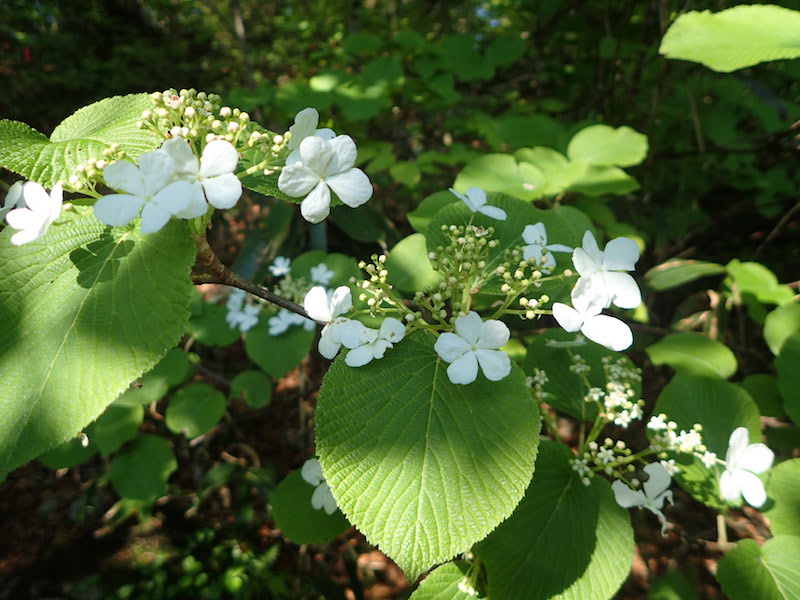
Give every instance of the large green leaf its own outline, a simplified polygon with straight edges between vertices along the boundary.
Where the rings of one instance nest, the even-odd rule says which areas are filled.
[[[766,489],[769,500],[765,513],[770,522],[772,533],[776,535],[788,534],[793,535],[800,535],[800,459],[796,458],[780,463],[769,472]]]
[[[50,138],[20,122],[5,120],[0,121],[0,165],[48,188],[60,181],[66,182],[76,171],[76,167],[90,158],[102,158],[102,151],[115,141],[133,158],[158,146],[160,140],[149,131],[135,128],[135,121],[140,119],[142,111],[150,107],[151,103],[147,94],[134,94],[125,96],[109,98],[80,109],[57,127]]]
[[[166,439],[155,435],[144,434],[139,436],[115,456],[110,465],[110,477],[112,485],[121,496],[127,499],[145,501],[152,501],[167,493],[167,482],[170,476],[177,468],[177,461]]]
[[[775,361],[778,379],[778,387],[784,399],[783,408],[786,413],[795,423],[800,425],[800,332],[794,332],[784,343]]]
[[[800,536],[781,535],[768,540],[762,547],[755,540],[747,539],[741,541],[719,561],[717,575],[723,590],[731,600],[795,600],[800,597]]]
[[[522,200],[532,200],[543,196],[546,178],[540,169],[526,162],[518,162],[512,154],[488,154],[470,162],[457,177],[453,187],[463,193],[470,187],[479,187],[488,192],[500,192]]]
[[[770,312],[766,317],[764,327],[764,337],[770,349],[775,356],[779,355],[785,342],[796,332],[800,331],[800,302],[795,302],[782,305]]]
[[[594,166],[610,166],[627,167],[636,165],[642,162],[646,156],[648,149],[648,141],[646,136],[626,126],[615,128],[601,124],[587,127],[578,132],[568,144],[567,155],[571,161],[581,161]]]
[[[654,344],[646,348],[647,353],[653,363],[657,365],[668,365],[680,373],[703,375],[714,375],[724,378],[728,378],[736,372],[737,366],[736,358],[732,351],[725,345],[703,335],[695,333],[674,333],[666,336]]]
[[[466,582],[467,564],[458,562],[449,562],[434,569],[421,583],[419,587],[408,600],[471,600],[475,596],[459,589],[459,585]]]
[[[159,361],[169,347],[175,345],[186,328],[192,287],[189,277],[196,251],[185,222],[173,221],[157,234],[145,235],[134,229],[109,229],[91,215],[69,211],[40,240],[17,248],[10,244],[10,230],[0,232],[0,306],[0,371],[3,383],[0,398],[0,472],[7,471],[70,438],[84,428],[135,380]]]
[[[659,52],[669,58],[687,60],[701,63],[715,71],[728,72],[769,61],[800,57],[800,39],[796,33],[800,28],[800,12],[773,5],[742,5],[715,13],[708,11],[686,13],[678,17],[664,36]]]
[[[760,418],[757,406],[743,388],[715,377],[677,374],[663,390],[654,407],[653,414],[665,413],[669,419],[677,423],[679,430],[689,430],[696,423],[702,426],[703,443],[722,460],[726,457],[731,432],[741,426],[748,428],[751,444],[761,440]],[[718,480],[720,473],[717,468],[707,469],[698,458],[679,453],[675,458],[681,465],[681,470],[677,478],[678,482],[697,499],[720,510],[726,506],[720,498]]]
[[[546,147],[536,147],[534,148],[523,148],[514,152],[517,159],[533,165],[544,173],[545,181],[541,190],[544,195],[554,195],[562,193],[585,174],[589,164],[583,161],[571,162],[561,153]]]
[[[400,290],[413,293],[428,286],[432,288],[438,285],[441,280],[441,275],[434,271],[427,256],[426,239],[422,233],[415,233],[405,238],[392,248],[386,262],[386,267],[389,272],[389,282]]]
[[[534,478],[523,499],[512,515],[475,548],[475,554],[485,562],[488,582],[488,596],[493,600],[606,600],[614,594],[629,574],[634,550],[633,532],[627,511],[617,505],[609,483],[601,478],[595,478],[586,487],[570,465],[571,451],[563,445],[547,441],[541,444]]]
[[[221,419],[225,411],[226,403],[224,395],[218,390],[205,383],[197,382],[186,386],[177,391],[170,401],[166,411],[165,420],[168,429],[177,434],[183,433],[190,438],[194,438],[205,433],[215,426]]]
[[[401,566],[411,580],[435,564],[449,559],[482,538],[512,512],[524,493],[533,472],[538,442],[539,416],[520,369],[513,365],[511,375],[498,382],[489,382],[481,374],[474,383],[464,386],[450,383],[443,363],[434,350],[434,336],[417,331],[388,351],[383,359],[357,369],[348,367],[340,355],[327,374],[320,393],[316,416],[316,445],[325,476],[342,511],[368,538]]]

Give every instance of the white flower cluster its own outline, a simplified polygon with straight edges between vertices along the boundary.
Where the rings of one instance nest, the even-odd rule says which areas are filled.
[[[179,136],[165,141],[158,150],[140,155],[137,165],[123,160],[112,163],[105,167],[103,176],[108,186],[123,193],[102,196],[94,205],[95,216],[105,224],[116,227],[127,225],[141,214],[141,229],[144,234],[160,231],[173,216],[183,219],[192,219],[205,215],[210,207],[225,209],[233,207],[238,201],[242,192],[241,183],[234,173],[239,161],[238,153],[230,142],[223,140],[213,140],[204,147],[200,160],[195,154],[189,142]]]
[[[268,320],[269,334],[273,336],[282,335],[292,327],[299,326],[310,332],[317,326],[315,322],[285,308],[280,310]],[[327,286],[335,274],[324,262],[310,268],[310,274],[312,282]],[[277,257],[269,268],[274,277],[288,276],[291,271],[291,260],[286,257]],[[307,294],[308,289],[303,279],[295,281],[288,278],[282,281],[286,289],[295,284],[304,287]]]
[[[553,306],[553,314],[560,326],[569,332],[580,332],[587,338],[615,351],[626,350],[632,343],[632,333],[627,324],[616,318],[600,313],[612,305],[622,308],[636,308],[641,302],[641,295],[635,280],[626,272],[634,270],[639,254],[638,246],[632,239],[622,237],[611,240],[606,246],[604,251],[600,251],[594,236],[590,231],[586,231],[583,238],[583,247],[574,249],[572,258],[574,266],[580,276],[571,294],[572,306],[557,302]]]
[[[263,307],[263,305],[255,300],[243,290],[234,287],[231,291],[226,304],[226,321],[231,328],[238,328],[241,332],[246,332],[253,328],[258,322],[258,317]]]
[[[304,307],[308,315],[316,321],[324,324],[318,345],[319,353],[326,358],[333,359],[343,346],[349,351],[344,360],[348,366],[355,367],[363,366],[375,359],[383,358],[386,351],[404,338],[406,330],[405,325],[398,320],[390,317],[385,319],[378,330],[369,328],[361,323],[342,316],[352,309],[352,299],[350,289],[346,286],[341,286],[332,291],[326,291],[322,286],[315,286],[305,296]]]
[[[643,414],[644,401],[640,399],[635,399],[634,385],[638,384],[641,380],[641,375],[635,368],[631,368],[624,359],[613,361],[608,357],[604,357],[602,361],[607,382],[605,391],[595,387],[590,389],[584,398],[585,401],[601,404],[606,420],[626,429],[631,422],[642,418]]]
[[[590,442],[581,456],[572,459],[572,467],[580,476],[584,485],[589,485],[591,479],[596,471],[602,471],[608,475],[618,474],[626,470],[632,471],[636,468],[624,461],[631,455],[631,451],[622,440],[615,441],[610,438],[606,438],[602,445],[594,441]]]

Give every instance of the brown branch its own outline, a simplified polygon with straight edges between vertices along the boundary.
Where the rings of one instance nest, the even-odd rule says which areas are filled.
[[[301,305],[280,296],[263,287],[257,285],[233,272],[221,262],[208,243],[207,238],[200,236],[193,236],[198,250],[198,258],[211,273],[192,274],[191,280],[196,285],[208,283],[227,285],[243,290],[278,306],[312,320]]]

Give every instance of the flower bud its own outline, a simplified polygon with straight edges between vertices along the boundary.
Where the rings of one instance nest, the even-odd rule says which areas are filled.
[[[232,115],[232,111],[230,107],[225,106],[220,109],[219,113],[221,117],[227,118],[231,116]]]

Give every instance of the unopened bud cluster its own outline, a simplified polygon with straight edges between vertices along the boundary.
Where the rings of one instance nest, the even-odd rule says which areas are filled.
[[[627,462],[632,453],[631,449],[627,447],[624,441],[620,440],[616,441],[606,437],[601,445],[594,441],[589,443],[581,456],[572,459],[573,469],[577,471],[581,477],[584,485],[589,485],[591,477],[598,471],[614,477],[621,477],[624,472],[633,473],[637,468],[632,464]]]
[[[653,450],[658,452],[663,464],[667,462],[674,466],[674,460],[668,460],[669,452],[695,455],[708,468],[712,468],[718,461],[715,453],[709,451],[703,442],[701,425],[696,423],[690,429],[678,431],[677,422],[668,420],[666,415],[662,413],[656,416],[651,417],[647,427],[654,432],[650,445]],[[669,471],[672,470],[665,464],[665,468]]]
[[[642,419],[643,413],[644,401],[636,397],[635,387],[641,382],[641,373],[624,358],[613,360],[609,357],[604,357],[602,361],[606,380],[605,390],[595,387],[591,388],[583,399],[588,402],[597,404],[602,416],[608,421],[625,428],[634,420]],[[588,368],[588,364],[582,361],[583,368]]]
[[[102,171],[110,164],[119,160],[126,158],[126,154],[121,148],[120,144],[115,142],[103,150],[101,158],[90,158],[76,167],[76,172],[68,179],[68,187],[72,190],[78,192],[88,190],[93,190],[98,182],[102,181]]]
[[[375,317],[384,312],[396,313],[401,303],[392,291],[393,286],[387,282],[389,273],[385,266],[386,255],[372,254],[370,263],[361,260],[358,266],[366,272],[367,278],[363,280],[351,279],[351,283],[360,286],[362,290],[359,294],[359,299],[367,304],[371,316]]]

